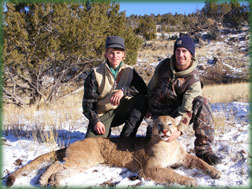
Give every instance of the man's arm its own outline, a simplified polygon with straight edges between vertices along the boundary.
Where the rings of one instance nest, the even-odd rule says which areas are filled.
[[[152,95],[153,96],[155,88],[156,88],[158,83],[157,80],[158,82],[156,71],[155,71],[147,86],[148,99],[151,99]]]
[[[185,93],[183,99],[181,106],[178,109],[178,114],[183,117],[182,118],[180,123],[178,126],[179,131],[183,132],[181,133],[185,132],[190,121],[192,116],[192,106],[193,101],[196,97],[201,95],[201,85],[200,81],[198,81],[191,85]]]
[[[160,62],[159,63],[156,67],[152,77],[149,82],[147,86],[148,99],[151,99],[154,93],[157,86],[158,86],[159,82],[160,75],[164,75],[161,73],[164,73],[164,70],[161,69],[167,69],[163,66],[169,66],[169,60],[167,59],[165,59]]]
[[[99,120],[96,110],[96,105],[98,101],[98,94],[97,90],[98,86],[96,81],[94,71],[91,71],[91,72],[87,77],[84,84],[84,92],[83,99],[82,103],[83,113],[87,119],[95,125]]]
[[[145,83],[141,76],[140,77],[138,73],[137,73],[135,69],[133,69],[133,79],[130,85],[131,86],[123,86],[123,91],[125,96],[135,96],[137,94],[147,94],[147,88]]]
[[[190,111],[192,111],[192,103],[194,99],[198,96],[200,96],[202,92],[201,89],[201,85],[200,81],[198,81],[196,82],[189,87],[186,91],[183,97],[182,103],[180,107],[178,108],[178,112],[182,114],[182,113]]]

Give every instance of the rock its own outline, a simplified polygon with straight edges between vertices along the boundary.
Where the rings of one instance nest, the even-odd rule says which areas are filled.
[[[145,73],[149,76],[152,76],[154,72],[155,69],[151,66],[148,66],[145,71],[147,72]]]
[[[206,70],[207,67],[204,65],[199,65],[198,68],[200,70]]]

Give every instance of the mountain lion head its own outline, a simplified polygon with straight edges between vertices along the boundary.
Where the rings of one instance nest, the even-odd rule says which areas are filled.
[[[152,132],[153,137],[157,138],[158,137],[162,140],[167,141],[167,140],[172,134],[174,132],[178,130],[177,126],[179,123],[181,119],[181,117],[174,118],[164,115],[166,116],[160,116],[156,119],[154,121],[152,125]]]

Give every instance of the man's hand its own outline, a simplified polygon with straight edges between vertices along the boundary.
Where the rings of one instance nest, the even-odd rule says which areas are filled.
[[[98,121],[94,127],[94,129],[96,133],[101,135],[105,134],[105,128],[104,124],[100,121],[99,122]]]
[[[149,112],[147,112],[144,118],[145,122],[150,126],[152,125],[153,121],[152,114]]]
[[[151,113],[151,112],[148,111],[145,116],[144,118],[152,119],[153,117]]]
[[[116,91],[113,95],[110,100],[111,104],[115,105],[119,105],[120,103],[121,98],[125,95],[124,94],[122,90],[120,89]]]
[[[167,142],[170,142],[176,139],[181,135],[181,131],[176,131],[174,132],[173,132],[171,136],[168,138]]]

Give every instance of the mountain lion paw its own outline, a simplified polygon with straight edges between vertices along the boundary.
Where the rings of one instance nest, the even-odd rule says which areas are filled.
[[[191,179],[186,180],[184,184],[186,186],[191,186],[189,187],[196,186],[197,186],[197,180],[193,179],[189,178]]]
[[[221,173],[217,170],[213,170],[215,171],[210,171],[209,174],[211,177],[211,178],[215,179],[219,179],[221,177]]]

